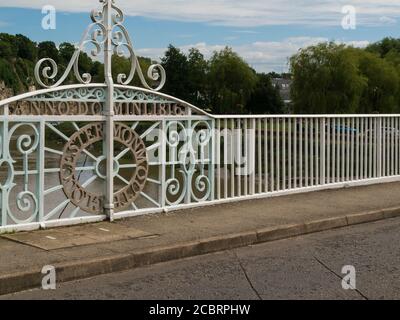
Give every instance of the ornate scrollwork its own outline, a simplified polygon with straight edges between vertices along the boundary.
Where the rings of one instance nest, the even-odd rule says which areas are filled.
[[[73,69],[74,74],[77,80],[83,84],[90,84],[92,80],[92,76],[88,73],[81,74],[79,70],[79,59],[81,52],[83,52],[88,45],[92,46],[91,55],[93,57],[99,56],[102,50],[107,51],[106,43],[109,43],[114,54],[121,57],[127,54],[130,60],[130,70],[128,76],[125,72],[117,75],[117,83],[124,85],[130,84],[134,77],[136,72],[143,86],[149,90],[160,91],[165,84],[166,80],[166,73],[163,67],[159,64],[150,65],[147,74],[148,79],[155,82],[159,82],[158,86],[155,88],[148,84],[141,68],[128,32],[123,24],[124,20],[124,13],[114,4],[114,0],[99,0],[102,5],[102,10],[92,10],[91,17],[93,23],[89,25],[74,53],[71,60],[64,73],[57,81],[58,67],[55,61],[50,58],[41,59],[37,64],[35,68],[35,77],[37,81],[42,87],[51,88],[57,87],[63,83]],[[110,63],[104,59],[105,70],[112,67],[107,65]]]
[[[187,179],[185,174],[181,171],[180,171],[183,180],[182,184],[176,177],[174,177],[166,181],[166,192],[167,196],[166,199],[166,203],[171,206],[177,205],[181,203],[184,199],[186,194]],[[171,201],[169,197],[177,197],[175,201]]]
[[[206,163],[211,161],[206,158],[210,155],[205,151],[210,147],[211,137],[211,125],[206,121],[198,121],[187,127],[183,122],[173,121],[166,124],[166,143],[170,150],[170,157],[169,161],[172,163],[171,174],[172,177],[167,180],[165,190],[167,195],[166,199],[167,205],[179,205],[187,196],[198,202],[206,201],[211,196],[211,181],[206,168]],[[177,174],[182,175],[182,180],[176,177]],[[169,200],[173,197],[173,201]]]
[[[39,148],[39,132],[36,126],[30,123],[19,123],[21,124],[14,125],[9,132],[9,144],[12,140],[12,138],[18,130],[23,130],[25,133],[19,135],[16,141],[16,147],[18,154],[22,155],[22,170],[24,179],[23,180],[22,190],[17,194],[15,199],[16,203],[16,208],[19,210],[18,215],[13,213],[7,203],[7,209],[9,217],[17,224],[30,223],[36,219],[39,209],[37,195],[29,190],[29,165],[28,158]],[[17,162],[15,154],[13,158],[10,155],[10,160],[1,162],[6,164],[8,168],[8,176],[7,181],[3,187],[10,196],[12,190],[18,185],[14,181],[14,166],[13,164]]]
[[[126,74],[122,73],[117,76],[117,83],[124,85],[128,85],[132,80],[137,71],[138,76],[143,86],[148,89],[158,91],[165,85],[166,79],[166,74],[164,68],[159,64],[155,64],[150,66],[147,73],[148,78],[153,81],[160,81],[159,85],[155,88],[153,88],[147,83],[137,57],[134,51],[134,48],[127,29],[123,26],[124,18],[124,13],[112,3],[112,8],[117,12],[112,17],[113,26],[112,27],[111,38],[115,54],[122,57],[125,53],[124,49],[128,50],[129,58],[131,63],[131,67],[128,77]]]
[[[39,60],[35,67],[35,79],[42,87],[49,88],[54,88],[60,86],[66,79],[73,68],[75,76],[80,83],[85,84],[91,84],[92,76],[88,73],[80,74],[79,67],[79,58],[81,54],[89,44],[94,46],[90,53],[91,53],[92,57],[97,57],[101,52],[102,47],[107,39],[107,32],[104,24],[96,21],[89,25],[84,34],[78,46],[76,46],[75,51],[64,73],[59,80],[55,80],[58,74],[58,67],[55,61],[50,58],[46,58]],[[50,82],[53,81],[53,84],[49,84],[44,81]]]

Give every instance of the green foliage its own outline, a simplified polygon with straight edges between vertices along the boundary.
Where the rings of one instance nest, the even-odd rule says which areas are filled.
[[[273,86],[269,77],[265,75],[258,75],[241,57],[230,48],[226,48],[213,54],[208,62],[199,50],[194,48],[190,49],[187,55],[171,44],[162,59],[162,64],[167,73],[167,82],[164,90],[167,94],[178,97],[194,105],[211,112],[222,114],[236,114],[252,112],[257,113],[275,113],[283,110],[283,103],[277,90]]]
[[[207,92],[208,88],[208,81],[207,76],[209,68],[208,63],[205,59],[203,54],[196,48],[189,49],[188,60],[188,66],[189,70],[187,75],[188,79],[188,102],[198,107],[202,108],[206,108],[209,104]]]
[[[357,112],[364,113],[371,113],[375,112],[384,113],[394,113],[399,111],[399,105],[398,103],[400,79],[399,73],[395,69],[392,63],[372,53],[358,50],[359,68],[360,73],[368,80],[362,94],[359,107]]]
[[[400,41],[387,38],[364,49],[358,49],[332,43],[313,46],[303,49],[291,58],[291,69],[293,77],[292,96],[294,107],[296,113],[385,113],[399,112],[400,90]]]
[[[283,104],[276,89],[272,85],[269,77],[265,75],[257,75],[244,60],[229,48],[214,53],[210,60],[206,60],[199,50],[194,48],[190,49],[187,55],[177,48],[171,45],[166,52],[161,62],[167,73],[167,81],[163,91],[199,107],[215,113],[274,113],[281,112]],[[30,85],[35,84],[33,73],[35,65],[40,58],[51,58],[57,63],[59,74],[63,74],[67,68],[75,51],[75,46],[69,43],[62,43],[57,47],[54,42],[46,41],[36,44],[23,35],[12,35],[0,33],[0,79],[16,93],[26,91]],[[102,63],[93,60],[85,53],[81,53],[79,57],[79,68],[80,74],[91,73],[93,82],[100,83],[104,81],[104,67]],[[114,80],[121,74],[129,75],[131,63],[126,57],[114,55],[112,59],[113,74]],[[147,76],[147,69],[155,62],[148,58],[138,57],[139,64],[149,85],[156,86]],[[142,86],[137,73],[129,85]],[[77,83],[72,72],[66,80],[65,84]]]
[[[362,91],[366,84],[366,80],[359,72],[357,65],[357,60],[354,54],[346,49],[343,45],[337,45],[333,43],[321,44],[303,49],[291,58],[291,70],[293,75],[292,94],[292,98],[294,105],[294,109],[296,113],[338,113],[355,112],[358,108]]]
[[[48,58],[53,59],[57,64],[59,61],[59,52],[54,42],[49,41],[45,41],[38,44],[38,57],[39,59]]]
[[[378,42],[374,43],[370,45],[366,48],[366,51],[378,54],[381,58],[385,58],[388,54],[393,53],[395,53],[400,54],[400,39],[396,39],[387,37]]]
[[[284,104],[282,100],[278,89],[274,87],[271,81],[271,76],[264,74],[257,74],[258,78],[257,83],[254,90],[251,95],[249,100],[247,103],[247,109],[250,113],[255,114],[280,114],[284,113]],[[278,75],[274,76],[278,78]]]
[[[16,78],[14,69],[13,69],[11,64],[6,59],[0,58],[0,81],[4,81],[5,85],[10,88],[14,90],[14,92],[18,92],[19,88],[18,78]]]
[[[18,34],[15,37],[15,42],[17,49],[17,57],[31,61],[35,61],[37,58],[37,50],[36,43],[31,41],[30,39],[22,35]]]
[[[165,70],[167,74],[168,79],[165,86],[163,90],[170,95],[180,97],[180,98],[189,102],[190,96],[188,73],[189,73],[189,65],[187,56],[179,49],[171,45],[170,45],[165,53],[163,58],[161,59],[161,63]]]
[[[400,39],[387,38],[370,45],[365,49],[358,49],[332,43],[317,45],[302,49],[290,59],[292,73],[279,75],[273,72],[269,74],[258,74],[236,53],[229,47],[213,54],[208,61],[195,47],[186,54],[170,44],[161,61],[167,73],[167,81],[163,91],[211,112],[224,114],[251,113],[255,114],[284,113],[284,106],[278,90],[271,83],[271,78],[293,79],[292,94],[293,108],[296,113],[367,113],[378,112],[383,113],[400,112]],[[58,48],[54,42],[47,41],[37,44],[23,35],[11,35],[0,32],[0,79],[17,94],[25,90],[34,83],[33,69],[39,58],[50,57],[58,63],[60,75],[65,71],[76,48],[70,43],[62,43]],[[93,82],[104,82],[104,67],[102,63],[92,60],[86,53],[81,53],[79,60],[80,73],[91,73]],[[114,79],[120,74],[129,75],[130,65],[129,59],[113,55],[112,62]],[[146,74],[150,65],[154,63],[151,59],[138,57],[140,66],[148,83],[155,86]],[[137,74],[129,85],[140,86],[141,82]],[[65,83],[75,83],[76,80],[71,73]]]
[[[245,113],[246,111],[245,107],[257,83],[257,77],[255,72],[245,61],[229,48],[226,48],[219,52],[215,52],[210,61],[209,84],[210,82],[210,99],[212,106],[212,110],[216,113],[226,114],[227,113]]]

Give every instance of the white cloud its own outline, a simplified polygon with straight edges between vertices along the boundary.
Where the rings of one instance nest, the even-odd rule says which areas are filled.
[[[278,42],[256,42],[244,45],[234,46],[233,50],[237,52],[255,69],[260,72],[267,72],[271,71],[282,72],[287,71],[288,67],[288,58],[297,52],[301,48],[323,42],[328,42],[330,39],[319,37],[297,37],[293,38],[288,38]],[[186,53],[193,47],[198,48],[208,59],[214,51],[222,50],[225,46],[223,45],[209,45],[203,42],[179,47]],[[166,49],[164,48],[148,48],[138,50],[138,55],[147,56],[157,60],[162,56]],[[357,47],[364,47],[368,45],[369,41],[352,41],[348,42],[342,41],[335,41],[338,43],[343,43]]]
[[[392,20],[400,16],[400,0],[270,0],[146,0],[117,0],[117,5],[130,15],[137,15],[154,18],[184,21],[196,21],[222,25],[250,27],[265,25],[284,25],[291,24],[314,25],[326,25],[339,26],[343,16],[341,12],[342,7],[346,5],[352,5],[356,8],[358,16],[358,25],[380,25],[388,23],[380,18],[389,16]],[[96,1],[68,0],[1,0],[1,6],[40,8],[44,5],[52,4],[60,11],[84,12],[89,11],[96,6]]]
[[[384,24],[390,24],[388,25],[396,24],[397,22],[397,20],[391,17],[385,16],[383,16],[379,18],[380,19],[378,20]]]

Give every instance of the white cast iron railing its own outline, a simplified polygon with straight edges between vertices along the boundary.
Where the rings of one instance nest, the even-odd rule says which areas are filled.
[[[92,23],[86,31],[64,74],[57,78],[57,64],[51,59],[40,59],[35,69],[37,81],[47,89],[28,93],[0,101],[0,232],[6,232],[105,220],[227,202],[348,186],[400,180],[399,164],[400,115],[276,116],[214,116],[176,98],[158,92],[166,81],[165,70],[159,65],[150,66],[146,78],[141,70],[128,34],[123,25],[123,14],[111,0],[101,0],[102,11],[92,13]],[[89,45],[94,48],[91,53],[95,56],[103,52],[105,71],[105,83],[92,83],[90,74],[80,74],[78,66],[79,55]],[[131,69],[128,75],[118,75],[116,85],[112,77],[111,60],[112,54],[125,55],[131,59]],[[72,70],[81,85],[62,85]],[[128,86],[136,73],[145,89]]]

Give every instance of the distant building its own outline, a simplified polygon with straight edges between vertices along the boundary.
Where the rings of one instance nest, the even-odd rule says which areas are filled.
[[[291,79],[278,78],[274,78],[272,79],[272,83],[276,89],[277,88],[278,88],[282,99],[284,101],[285,105],[289,105],[291,102],[291,97],[290,93],[292,81]]]

